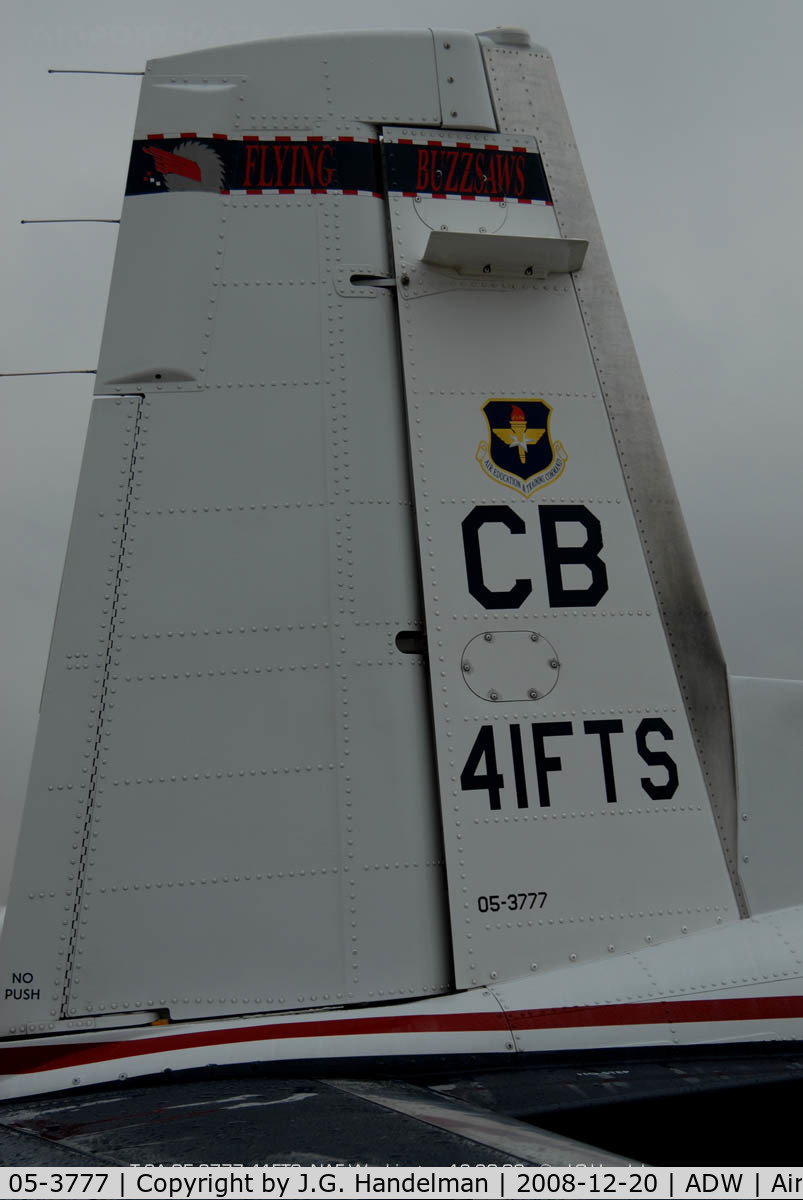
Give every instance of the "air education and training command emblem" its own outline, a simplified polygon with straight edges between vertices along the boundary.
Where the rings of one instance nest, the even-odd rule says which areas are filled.
[[[542,399],[524,400],[489,399],[483,407],[489,429],[490,441],[480,443],[476,453],[476,459],[491,479],[528,497],[538,490],[551,484],[563,473],[568,457],[560,441],[553,444],[549,429],[552,408]]]

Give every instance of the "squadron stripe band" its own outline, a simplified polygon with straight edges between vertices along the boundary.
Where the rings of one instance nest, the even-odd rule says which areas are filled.
[[[0,1049],[0,1075],[28,1074],[117,1059],[211,1046],[301,1038],[440,1033],[483,1032],[511,1033],[515,1031],[638,1025],[659,1026],[700,1022],[803,1019],[803,996],[793,995],[687,1000],[661,1000],[495,1012],[322,1019],[243,1026],[191,1032],[149,1034],[141,1027],[133,1031],[130,1039],[95,1042],[46,1043],[33,1046],[22,1043]]]
[[[463,143],[448,145],[438,141],[417,144],[405,138],[396,142],[384,142],[383,149],[388,192],[402,194],[494,200],[536,201],[548,204],[552,202],[540,154],[527,152],[524,148],[503,149],[492,143],[476,147]]]
[[[492,142],[475,148],[462,141],[450,146],[435,138],[421,145],[407,139],[380,144],[375,138],[360,141],[347,134],[329,140],[315,134],[295,139],[285,134],[264,140],[253,134],[235,138],[218,132],[206,137],[188,131],[172,137],[156,132],[133,142],[125,195],[157,194],[172,191],[259,194],[267,192],[383,196],[383,161],[387,190],[392,194],[500,201],[552,203],[540,155],[518,147],[502,149]]]
[[[377,139],[359,141],[349,136],[326,139],[318,134],[296,139],[281,135],[265,141],[249,134],[237,139],[218,133],[208,137],[186,134],[170,137],[158,133],[133,142],[125,195],[157,194],[174,191],[196,191],[226,194],[238,191],[250,194],[260,194],[266,191],[287,194],[302,192],[381,195],[381,164]]]

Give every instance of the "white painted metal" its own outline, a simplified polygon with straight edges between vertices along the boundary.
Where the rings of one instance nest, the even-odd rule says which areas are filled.
[[[169,193],[126,197],[98,378],[100,390],[139,392],[143,398],[99,399],[93,417],[62,595],[12,904],[3,939],[4,989],[0,1026],[16,1032],[109,1013],[156,1009],[176,1017],[321,1006],[445,992],[452,981],[423,658],[400,651],[395,634],[422,628],[395,315],[388,290],[352,285],[355,272],[388,273],[389,253],[382,200],[372,195]],[[377,132],[359,118],[402,115],[439,120],[433,36],[426,34],[324,39],[214,51],[214,69],[203,55],[156,65],[144,78],[141,133],[169,132],[180,112],[181,133],[237,135],[245,123],[284,137],[298,122],[271,124],[266,88],[295,114],[297,94],[315,76],[324,98],[312,132],[331,137],[332,124],[363,141]],[[247,118],[222,81],[238,74],[249,78]]]
[[[389,202],[398,276],[411,280],[400,288],[399,312],[427,623],[457,983],[465,987],[515,976],[533,959],[547,967],[635,949],[647,933],[664,938],[737,915],[703,780],[597,380],[582,317],[571,284],[489,283],[447,278],[423,260],[425,237],[414,196],[395,194]],[[564,448],[565,470],[528,498],[488,476],[478,460],[489,433],[482,406],[494,397],[524,402],[538,396],[551,406],[550,436]],[[601,524],[608,589],[596,604],[564,606],[549,603],[538,506],[580,506]],[[467,687],[463,665],[468,642],[489,632],[501,648],[504,630],[542,633],[555,648],[561,665],[559,681],[545,698],[525,695],[514,705],[505,702],[504,680],[480,697]],[[666,722],[679,778],[677,791],[661,800],[644,793],[645,763],[637,752],[637,730],[643,720]],[[479,543],[484,579],[491,590],[505,592],[519,579],[532,581],[526,601],[486,607],[470,590],[462,524],[480,508],[489,518]],[[620,722],[611,744],[616,802],[606,793],[600,736],[584,724],[604,719]],[[550,766],[548,798],[537,778],[532,730],[545,722],[553,726],[542,742]],[[515,206],[519,227],[530,222],[539,235],[552,216],[548,205]],[[504,781],[497,808],[489,790],[464,785],[471,767],[481,777],[501,771]],[[588,566],[563,567],[564,587],[587,588]],[[403,138],[426,146],[426,132],[384,129],[385,145]],[[477,756],[482,730],[493,736],[497,765]],[[570,523],[561,544],[583,543],[583,529]],[[502,510],[522,524],[513,533],[495,520]],[[439,199],[447,226],[451,207],[469,201]],[[523,143],[516,137],[494,139],[501,151]],[[516,774],[517,738],[526,795]],[[508,658],[500,651],[500,681]]]
[[[491,693],[496,693],[498,703],[525,702],[546,697],[557,684],[560,676],[560,661],[555,647],[542,635],[530,630],[506,630],[501,632],[476,634],[467,644],[463,652],[461,666],[464,682],[477,697],[486,700]]]
[[[798,907],[689,934],[658,945],[646,941],[639,951],[586,964],[576,963],[546,972],[533,962],[527,977],[479,989],[393,1005],[365,1006],[356,1010],[293,1013],[123,1029],[87,1019],[84,1032],[56,1027],[48,1037],[0,1042],[0,1097],[22,1096],[170,1070],[196,1069],[205,1065],[381,1057],[472,1055],[512,1065],[519,1055],[552,1051],[581,1052],[604,1045],[615,1049],[803,1039],[803,959],[803,909]]]
[[[613,1047],[709,1044],[719,1042],[797,1040],[803,1036],[803,1006],[801,1002],[803,911],[799,906],[768,916],[718,925],[655,946],[648,934],[640,951],[603,961],[569,966],[542,974],[540,964],[529,978],[493,986],[493,992],[512,1019],[517,1050],[525,1053],[606,1046]]]
[[[13,1032],[60,1016],[65,965],[74,920],[77,882],[96,763],[98,717],[110,631],[111,605],[126,515],[126,495],[140,408],[139,398],[96,399],[92,409],[61,588],[58,619],[55,623],[41,702],[39,725],[2,941],[3,992],[10,988],[13,997],[3,1005],[2,1027]]]
[[[736,850],[736,801],[727,681],[724,660],[689,540],[601,233],[552,59],[543,46],[523,46],[516,32],[503,31],[480,37],[489,84],[500,129],[507,134],[534,133],[539,144],[554,203],[554,213],[561,237],[589,239],[589,251],[582,271],[572,280],[618,456],[626,472],[627,491],[644,549],[661,618],[670,635],[669,644],[737,902],[745,915]]]
[[[459,121],[461,127],[495,129],[495,123],[476,37],[463,31],[351,32],[268,40],[195,52],[149,62],[137,118],[136,135],[143,137],[155,131],[177,134],[216,122],[222,131],[307,130],[317,134],[322,124],[333,125],[352,121],[440,125],[443,103],[446,125]]]
[[[197,390],[203,379],[207,326],[215,295],[213,286],[220,242],[220,199],[212,195],[178,193],[159,197],[163,210],[155,216],[150,197],[129,197],[124,201],[117,250],[117,261],[127,263],[125,272],[113,273],[97,379],[99,392],[154,389],[160,380],[172,389]],[[137,336],[132,337],[132,321],[136,319]]]
[[[499,1003],[487,990],[410,1001],[401,1005],[300,1013],[154,1026],[147,1028],[90,1031],[80,1034],[58,1032],[46,1038],[27,1038],[24,1045],[36,1064],[30,1067],[15,1056],[15,1066],[10,1070],[8,1052],[20,1049],[19,1041],[0,1043],[0,1098],[101,1083],[124,1076],[130,1078],[165,1071],[241,1063],[399,1056],[422,1053],[441,1056],[445,1053],[513,1056],[514,1045]],[[65,1051],[71,1060],[63,1068],[58,1061]],[[47,1051],[47,1061],[41,1062],[41,1050]]]
[[[198,131],[187,102],[187,88],[197,89],[203,103],[202,116],[224,122],[223,132],[306,130],[317,133],[323,123],[357,120],[371,122],[409,120],[409,113],[416,112],[422,124],[440,124],[440,104],[432,34],[427,30],[392,33],[382,32],[344,33],[269,40],[204,50],[149,62],[147,78],[156,74],[155,88],[144,86],[134,136],[145,136],[153,131],[180,133],[185,130]],[[230,91],[222,92],[223,105],[214,110],[207,88],[242,77],[233,104]]]
[[[588,243],[581,240],[521,236],[517,237],[494,233],[465,233],[453,231],[433,231],[429,236],[422,260],[433,266],[453,269],[462,275],[520,278],[545,278],[552,274],[565,274],[581,269]]]
[[[803,805],[801,801],[803,706],[803,682],[730,676],[731,707],[733,715],[739,806],[739,842],[740,872],[752,913],[765,913],[800,902],[803,895],[800,848],[803,843]]]
[[[415,193],[389,169],[387,204],[372,191],[179,192],[126,198],[93,410],[53,640],[18,861],[0,952],[0,1094],[16,1095],[207,1063],[422,1054],[478,1054],[803,1037],[803,909],[778,907],[799,900],[796,740],[803,684],[734,679],[742,872],[755,918],[739,921],[730,727],[723,669],[549,58],[519,30],[481,36],[443,32],[322,36],[216,49],[148,65],[136,136],[376,139],[384,122],[385,152],[399,141],[542,156],[554,203]],[[528,492],[490,457],[499,422],[508,447],[551,441],[555,458]],[[516,407],[537,404],[541,424],[531,429]],[[432,711],[419,642],[428,634]],[[598,528],[602,548],[569,562]],[[192,1023],[150,1026],[157,1012]]]
[[[496,122],[487,86],[480,47],[475,34],[450,30],[432,30],[441,108],[441,125],[445,128],[468,128],[496,130]]]

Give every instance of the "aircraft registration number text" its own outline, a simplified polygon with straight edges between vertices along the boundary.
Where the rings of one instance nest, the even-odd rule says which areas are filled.
[[[545,891],[537,892],[520,892],[504,895],[496,894],[492,895],[478,896],[477,901],[478,910],[482,913],[499,911],[505,909],[512,911],[524,909],[543,908],[549,893]]]

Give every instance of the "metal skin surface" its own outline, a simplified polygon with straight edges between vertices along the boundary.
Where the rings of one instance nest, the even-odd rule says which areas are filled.
[[[700,761],[734,891],[742,916],[748,911],[742,890],[737,860],[736,799],[728,690],[724,659],[693,554],[597,219],[551,56],[541,47],[516,50],[482,40],[483,53],[500,130],[533,132],[538,139],[554,198],[554,212],[562,237],[589,239],[589,251],[582,271],[573,277],[573,284],[638,529]]]
[[[798,686],[734,680],[739,809],[723,666],[549,57],[519,32],[334,35],[225,47],[148,64],[143,86],[90,425],[52,645],[17,864],[0,950],[0,1097],[22,1096],[216,1064],[388,1061],[468,1055],[495,1065],[535,1054],[803,1039],[803,901],[793,855]],[[736,850],[754,915],[747,918]],[[763,803],[769,758],[773,801]]]
[[[489,284],[423,261],[429,234],[417,197],[390,190],[390,213],[397,274],[410,281],[399,290],[399,314],[427,627],[457,986],[468,987],[513,977],[536,961],[540,970],[593,959],[737,916],[733,895],[595,370],[582,317],[568,274],[541,280],[495,274],[490,254]],[[499,425],[535,396],[550,409],[548,430],[530,435],[565,448],[566,468],[527,495],[516,489],[519,477],[494,478],[482,448],[490,433],[484,411],[489,399]],[[559,545],[582,545],[589,530],[599,530],[606,582],[591,593],[588,564],[567,564],[558,573],[572,595],[555,600],[545,561],[544,521],[553,511],[560,519]],[[506,688],[513,676],[504,646],[515,630],[526,639],[543,637],[554,647],[561,675],[551,690],[534,662],[529,687]],[[649,727],[672,748],[678,785],[654,787],[637,750],[638,731]],[[513,224],[526,237],[558,236],[551,204],[508,200],[499,237]],[[512,137],[458,135],[454,140],[487,156],[539,146],[519,128]],[[394,143],[427,146],[426,130],[385,128],[383,146],[392,162]],[[598,737],[599,721],[611,732],[613,791],[606,787]],[[467,205],[460,195],[437,201],[443,227]],[[471,577],[469,531],[480,513],[475,553],[482,567]],[[541,724],[546,731],[534,763],[530,742]],[[496,796],[480,783],[498,772],[501,780]],[[468,648],[476,638],[487,639],[482,657]],[[472,680],[491,680],[480,696]],[[482,198],[474,206],[494,210],[495,202]],[[445,162],[454,138],[442,138]],[[488,659],[498,658],[496,681]]]
[[[198,84],[209,127],[175,128],[174,90],[147,73],[136,130],[151,153],[132,158],[98,372],[99,391],[139,392],[137,400],[98,400],[80,488],[108,496],[107,470],[123,484],[104,621],[92,622],[84,593],[65,587],[57,621],[27,823],[3,937],[7,978],[0,1021],[9,1032],[112,1012],[160,1010],[174,1019],[381,1001],[447,991],[452,981],[423,657],[398,650],[395,637],[421,624],[393,300],[387,289],[350,287],[352,274],[388,273],[388,248],[378,179],[359,189],[228,186],[223,194],[205,191],[208,155],[241,154],[244,175],[227,183],[259,184],[266,172],[320,169],[313,182],[327,184],[330,166],[374,161],[377,130],[354,117],[395,115],[394,76],[419,105],[438,82],[432,35],[333,39],[331,57],[373,54],[361,83],[341,65],[327,94],[338,119],[321,112],[291,146],[282,113],[268,122],[270,159],[242,135],[224,89]],[[214,52],[227,71],[249,75],[252,99],[273,63],[272,87],[317,68],[316,40]],[[83,776],[85,736],[71,734],[61,764],[49,729],[73,721],[86,728],[92,753],[78,820],[59,828],[41,809]],[[68,573],[104,587],[101,500],[91,512],[79,503],[73,535],[96,549],[99,566],[69,552]],[[134,457],[119,469],[94,430],[134,403],[138,411]],[[416,70],[400,70],[390,50],[409,52]],[[74,658],[90,650],[91,670],[73,671]],[[438,122],[441,110],[404,108]],[[44,769],[57,790],[40,797]],[[61,678],[66,692],[49,698]]]
[[[523,1056],[565,1050],[580,1055],[604,1047],[626,1050],[640,1047],[671,1048],[722,1043],[800,1041],[803,1037],[803,995],[801,961],[803,950],[803,908],[793,908],[768,916],[728,924],[601,962],[573,965],[486,988],[400,1004],[208,1021],[179,1022],[142,1027],[92,1030],[89,1018],[82,1029],[0,1042],[0,1098],[37,1094],[160,1073],[250,1063],[288,1065],[330,1059],[336,1072],[338,1061],[364,1059],[368,1076],[381,1060],[383,1076],[393,1072],[392,1062],[469,1056],[494,1068],[532,1060]]]

